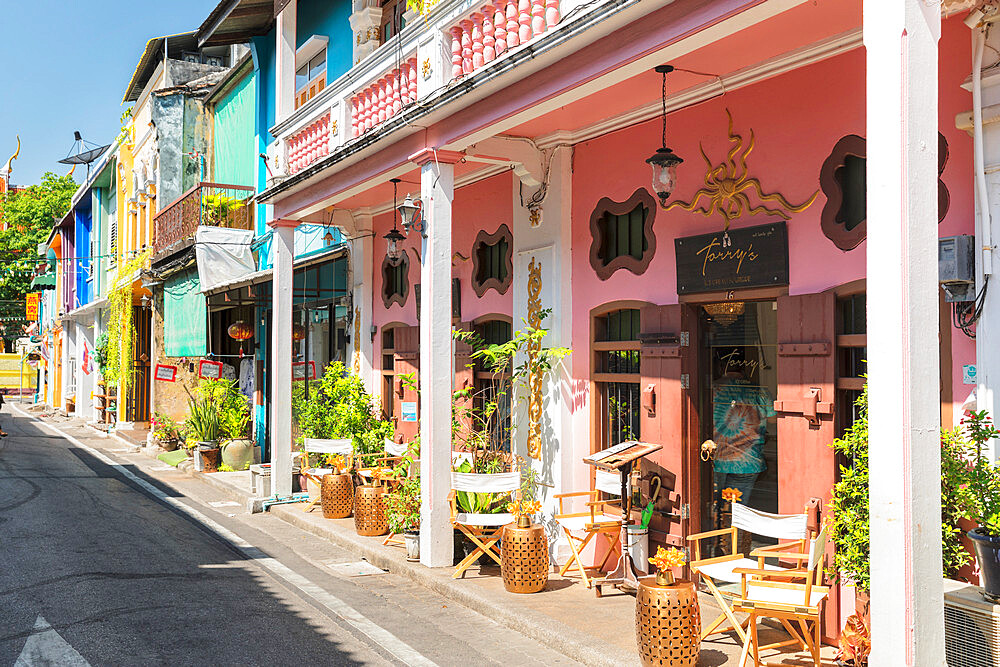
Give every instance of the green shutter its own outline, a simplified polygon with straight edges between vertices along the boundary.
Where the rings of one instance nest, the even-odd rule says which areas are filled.
[[[254,186],[256,170],[259,160],[255,146],[255,117],[254,113],[255,81],[253,75],[247,75],[216,106],[214,119],[214,181],[220,183],[234,185]]]
[[[200,283],[197,270],[190,270],[173,276],[166,281],[164,289],[164,343],[166,357],[201,356],[206,355],[207,325],[207,312],[206,299],[200,291]]]

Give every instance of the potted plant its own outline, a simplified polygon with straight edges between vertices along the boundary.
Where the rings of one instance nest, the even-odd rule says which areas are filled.
[[[1000,465],[993,463],[985,449],[989,441],[1000,435],[986,411],[971,412],[962,422],[967,439],[967,484],[964,489],[964,505],[967,515],[977,526],[966,534],[973,542],[980,571],[980,582],[988,599],[1000,602]]]
[[[835,659],[841,667],[866,667],[868,663],[868,657],[871,651],[871,637],[866,615],[855,613],[846,619],[845,624],[838,641],[838,651]]]
[[[167,451],[173,451],[177,449],[179,445],[179,425],[169,417],[159,412],[155,412],[150,423],[153,430],[153,436],[157,445]]]
[[[408,561],[419,561],[419,533],[421,500],[420,495],[420,479],[418,475],[411,477],[403,477],[394,490],[386,495],[385,500],[388,523],[390,532],[403,535]]]
[[[205,379],[200,383],[198,390],[202,395],[209,395],[215,403],[219,414],[222,461],[232,469],[238,471],[247,469],[253,460],[254,444],[250,437],[252,428],[250,405],[249,401],[240,391],[236,381],[225,379],[211,380]]]
[[[636,610],[635,615],[637,643],[643,665],[658,665],[663,664],[695,666],[698,660],[701,628],[700,615],[695,586],[691,581],[675,579],[673,570],[684,565],[686,561],[685,553],[679,549],[658,547],[656,555],[647,559],[656,568],[655,576],[640,578],[636,595]]]
[[[196,470],[200,467],[202,472],[217,472],[221,457],[219,442],[221,431],[221,424],[217,405],[211,393],[203,394],[199,391],[197,397],[188,393],[189,416],[185,424],[186,428],[198,448],[195,454]]]

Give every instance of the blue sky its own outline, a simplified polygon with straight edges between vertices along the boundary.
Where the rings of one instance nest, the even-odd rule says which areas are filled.
[[[111,142],[118,132],[123,94],[148,38],[196,29],[216,4],[218,0],[140,0],[132,3],[106,0],[32,0],[0,2],[4,17],[0,22],[0,167],[16,149],[15,135],[19,133],[23,150],[15,162],[11,182],[22,186],[38,182],[45,171],[65,174],[69,167],[57,163],[72,147],[74,130],[80,130],[85,139],[102,145]],[[81,182],[80,167],[74,177]]]

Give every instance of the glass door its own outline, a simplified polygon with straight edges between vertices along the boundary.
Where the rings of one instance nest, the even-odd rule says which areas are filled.
[[[777,391],[777,303],[773,301],[744,302],[730,301],[722,303],[700,305],[699,312],[701,339],[700,356],[701,394],[699,404],[703,435],[701,487],[703,530],[729,527],[731,502],[735,500],[756,509],[776,514],[778,507],[777,419],[773,404]]]

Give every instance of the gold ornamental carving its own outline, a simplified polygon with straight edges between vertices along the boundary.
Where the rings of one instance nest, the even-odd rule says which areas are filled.
[[[422,75],[424,80],[428,80],[432,72],[431,62],[430,58],[425,58],[422,64]]]
[[[722,216],[725,222],[724,230],[728,230],[730,223],[744,214],[755,215],[762,213],[778,216],[786,220],[790,220],[790,213],[802,212],[816,201],[819,191],[814,192],[803,204],[794,205],[779,193],[765,193],[759,179],[750,177],[747,159],[755,146],[755,136],[751,128],[748,142],[733,130],[733,119],[730,111],[725,109],[729,120],[728,131],[729,142],[733,144],[725,160],[714,166],[699,142],[699,148],[707,168],[704,180],[706,186],[698,190],[690,202],[675,201],[666,206],[667,211],[676,207],[710,217],[716,213]],[[750,197],[754,193],[758,202],[755,206]],[[768,202],[776,202],[776,207],[767,206]],[[703,198],[707,200],[706,204],[699,206]]]
[[[541,458],[541,434],[542,388],[543,374],[537,359],[541,348],[541,341],[536,338],[529,342],[527,348],[529,368],[528,381],[528,423],[527,450],[529,457],[537,459]],[[529,326],[535,329],[541,328],[541,303],[540,294],[542,286],[541,266],[533,256],[528,266],[528,298],[527,302]]]
[[[360,322],[360,308],[356,306],[354,314],[354,346],[352,368],[353,366],[353,371],[356,376],[360,374],[360,349],[361,345]]]

